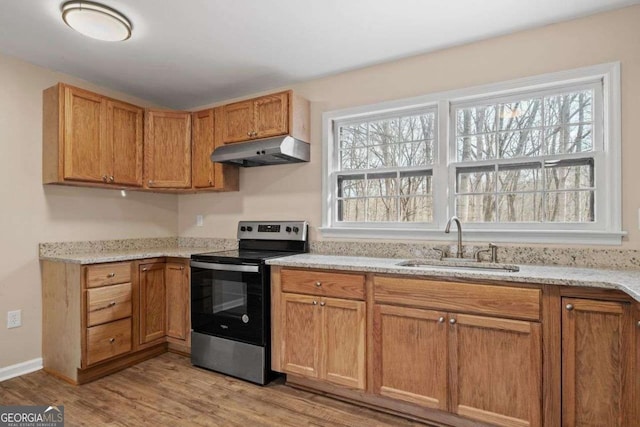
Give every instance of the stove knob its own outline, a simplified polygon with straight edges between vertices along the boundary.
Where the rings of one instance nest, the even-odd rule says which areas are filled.
[[[299,232],[299,228],[297,227],[293,227],[293,229],[294,233],[298,233]]]
[[[240,230],[243,232],[246,231],[246,227],[245,226],[241,226]]]
[[[248,232],[250,232],[254,229],[250,226],[248,226],[247,229]]]
[[[292,231],[292,228],[288,226],[286,228],[286,232],[289,233]]]

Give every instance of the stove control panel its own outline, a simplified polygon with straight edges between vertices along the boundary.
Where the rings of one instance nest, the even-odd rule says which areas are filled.
[[[238,231],[237,233],[238,239],[245,240],[249,239],[260,240],[281,240],[306,241],[308,234],[308,223],[305,221],[274,221],[270,222],[244,221],[240,221],[238,225]]]

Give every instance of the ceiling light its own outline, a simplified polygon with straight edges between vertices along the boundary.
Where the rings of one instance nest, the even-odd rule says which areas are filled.
[[[67,25],[82,34],[95,39],[106,41],[123,41],[128,39],[131,35],[132,26],[129,20],[117,11],[108,7],[95,3],[83,1],[72,1],[65,3],[62,7],[62,18]]]

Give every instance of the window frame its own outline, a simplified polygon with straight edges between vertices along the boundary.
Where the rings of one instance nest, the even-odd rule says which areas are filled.
[[[594,101],[594,121],[601,116],[602,126],[595,126],[602,132],[601,136],[594,134],[594,150],[580,155],[570,154],[569,158],[592,157],[595,163],[595,221],[591,223],[541,223],[525,222],[463,223],[464,241],[517,242],[521,243],[594,244],[620,245],[625,232],[621,228],[621,145],[620,100],[620,62],[614,62],[456,90],[435,93],[417,97],[330,111],[323,113],[322,218],[322,225],[319,229],[323,237],[392,239],[449,240],[456,237],[443,233],[446,222],[455,210],[455,176],[456,166],[496,164],[496,160],[507,163],[522,163],[528,158],[510,159],[497,159],[474,162],[457,162],[455,138],[455,120],[451,120],[455,107],[491,100],[510,100],[514,97],[554,93],[580,86],[602,82],[602,103]],[[433,223],[401,223],[337,222],[337,165],[339,151],[336,147],[338,124],[353,123],[404,114],[434,106],[438,109],[434,148],[435,160],[432,171]],[[603,151],[597,151],[596,144],[601,144]],[[545,156],[530,158],[537,161]],[[563,155],[553,155],[554,160]]]

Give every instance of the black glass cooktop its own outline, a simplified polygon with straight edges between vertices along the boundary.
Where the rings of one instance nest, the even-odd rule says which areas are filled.
[[[239,263],[248,262],[256,263],[267,259],[288,256],[296,254],[300,252],[290,251],[278,251],[256,250],[231,250],[227,251],[211,252],[191,255],[191,259],[198,261],[209,262]]]

